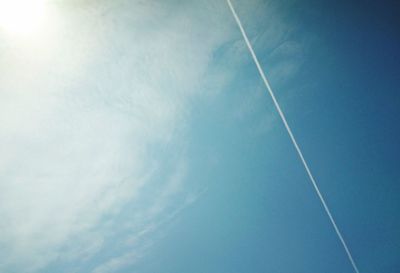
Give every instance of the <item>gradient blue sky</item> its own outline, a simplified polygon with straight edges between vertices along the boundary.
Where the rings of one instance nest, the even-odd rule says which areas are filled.
[[[21,37],[0,28],[0,271],[10,273],[40,272],[47,273],[205,273],[352,273],[352,268],[312,187],[257,72],[225,1],[60,0],[46,2],[46,27],[30,37]],[[356,1],[232,0],[308,162],[362,273],[398,273],[400,269],[400,172],[400,94],[398,90],[400,65],[399,7],[393,2]]]

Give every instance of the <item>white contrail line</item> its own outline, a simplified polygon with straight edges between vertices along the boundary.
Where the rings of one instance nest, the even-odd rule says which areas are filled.
[[[239,28],[247,46],[256,65],[259,73],[267,89],[282,120],[286,129],[295,148],[299,156],[317,194],[335,230],[337,235],[340,240],[349,259],[355,272],[360,273],[353,258],[349,249],[329,209],[309,168],[307,163],[297,142],[288,124],[285,116],[281,109],[280,105],[276,99],[271,87],[260,64],[251,44],[243,27],[241,21],[236,12],[230,0],[227,0],[227,2]]]

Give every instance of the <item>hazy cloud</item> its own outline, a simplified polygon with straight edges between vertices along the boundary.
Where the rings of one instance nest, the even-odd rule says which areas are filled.
[[[0,220],[0,271],[36,271],[54,262],[73,263],[79,273],[79,263],[99,256],[103,260],[93,268],[94,272],[111,272],[140,257],[136,249],[143,249],[152,244],[143,239],[196,198],[197,194],[185,190],[185,178],[188,168],[184,145],[184,132],[189,115],[192,98],[199,95],[211,96],[223,87],[233,76],[235,69],[224,67],[215,55],[219,48],[228,48],[227,53],[233,62],[241,62],[240,44],[237,31],[224,1],[194,1],[186,2],[166,1],[100,1],[49,1],[47,27],[36,39],[25,41],[0,35]],[[115,250],[116,254],[102,253],[105,248]]]

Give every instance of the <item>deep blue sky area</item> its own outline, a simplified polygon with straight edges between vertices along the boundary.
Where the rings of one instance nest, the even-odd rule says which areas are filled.
[[[187,0],[39,1],[28,2],[44,5],[18,16],[20,7],[0,13],[0,272],[16,273],[355,273],[312,185],[256,68],[225,0]],[[400,5],[395,1],[231,0],[234,5],[297,140],[361,273],[400,273]],[[10,8],[12,1],[0,1],[0,8]]]

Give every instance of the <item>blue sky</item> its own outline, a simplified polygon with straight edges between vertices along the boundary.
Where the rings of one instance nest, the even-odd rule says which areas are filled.
[[[272,272],[276,273],[353,272],[345,253],[309,181],[258,73],[225,1],[92,0],[72,1],[45,1],[44,23],[34,33],[12,32],[0,21],[0,271],[14,273],[30,272],[75,273],[158,273],[211,273]],[[361,272],[397,273],[400,267],[399,172],[400,97],[398,82],[400,40],[396,3],[351,2],[232,0],[280,103]]]

